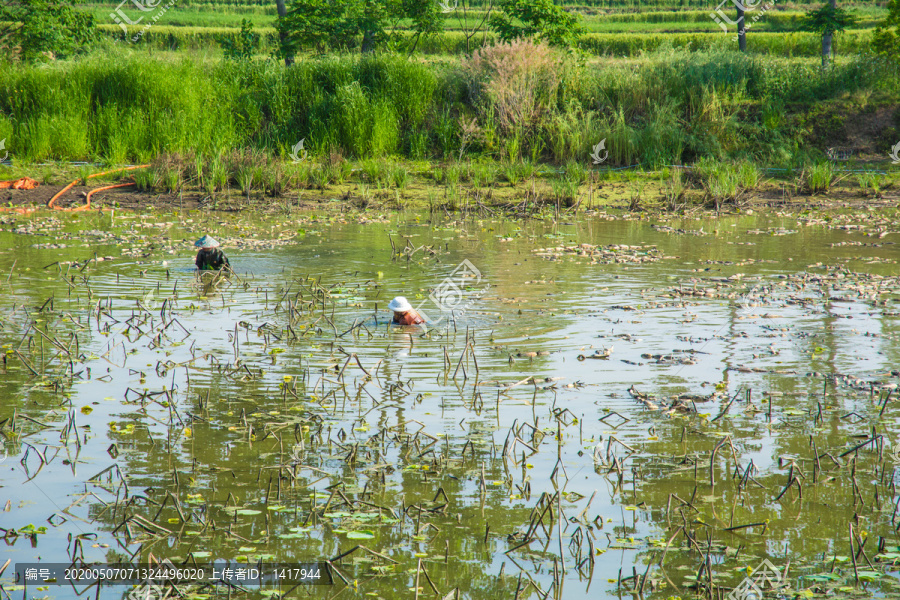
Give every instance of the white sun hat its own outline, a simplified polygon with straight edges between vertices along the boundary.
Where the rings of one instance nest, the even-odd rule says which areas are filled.
[[[204,236],[196,241],[194,245],[199,248],[215,248],[220,246],[220,243],[208,235],[204,235]]]
[[[405,297],[395,297],[388,305],[389,309],[395,312],[407,312],[413,309],[412,305],[408,301]]]

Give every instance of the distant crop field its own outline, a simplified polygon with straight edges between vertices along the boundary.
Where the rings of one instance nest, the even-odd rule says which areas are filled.
[[[692,0],[651,0],[647,2],[610,1],[563,3],[565,9],[579,15],[585,33],[579,45],[582,49],[599,56],[632,56],[669,44],[675,47],[706,48],[727,39],[721,28],[710,16],[717,3]],[[275,28],[277,17],[275,3],[244,0],[225,2],[218,0],[181,0],[152,28],[146,32],[139,43],[153,48],[171,50],[218,50],[220,37],[237,34],[243,20],[249,21],[261,37],[260,53],[268,54],[277,47]],[[818,4],[783,3],[776,5],[752,23],[748,36],[748,52],[788,56],[815,56],[819,50],[819,37],[798,31],[801,17],[807,9]],[[428,54],[454,54],[468,50],[463,32],[486,15],[487,2],[481,9],[476,1],[464,16],[461,11],[450,12],[444,18],[442,31],[419,41],[416,50]],[[874,26],[887,15],[886,8],[868,3],[841,3],[857,17],[854,27],[838,36],[836,46],[837,53],[858,52],[869,44]],[[93,14],[104,36],[124,38],[121,28],[113,23],[110,14],[118,5],[111,3],[94,3],[85,6]],[[492,33],[475,37],[469,44],[490,43],[496,39]],[[404,32],[405,24],[400,23],[400,32]]]

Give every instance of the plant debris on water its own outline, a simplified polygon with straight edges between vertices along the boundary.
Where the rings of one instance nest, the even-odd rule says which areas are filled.
[[[767,591],[788,598],[896,596],[900,543],[896,468],[900,465],[900,368],[900,279],[894,264],[895,208],[860,212],[833,210],[658,218],[606,210],[567,223],[556,208],[520,219],[484,211],[453,215],[332,211],[268,213],[177,211],[4,215],[0,221],[0,487],[0,536],[13,563],[47,562],[326,563],[334,584],[302,588],[311,597],[570,598],[724,598],[771,564]],[[204,231],[222,241],[236,274],[194,273],[192,240]],[[181,597],[298,595],[289,588],[181,583],[170,590]],[[434,319],[427,327],[394,327],[386,304],[401,294]],[[465,259],[479,271],[454,290],[453,312],[434,303]],[[11,597],[25,587],[0,560],[0,592]],[[51,586],[39,593],[69,597],[72,589]],[[103,587],[90,593],[121,596],[125,588]]]

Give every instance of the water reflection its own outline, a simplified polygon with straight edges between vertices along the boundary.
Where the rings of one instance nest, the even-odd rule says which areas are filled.
[[[13,561],[44,560],[196,559],[305,561],[336,557],[360,544],[366,547],[334,564],[357,595],[391,596],[458,589],[463,597],[613,597],[642,586],[644,597],[690,596],[690,585],[734,587],[742,579],[738,569],[765,559],[811,576],[828,570],[828,559],[846,570],[848,524],[870,541],[859,554],[874,588],[891,594],[891,579],[874,557],[893,540],[893,464],[878,461],[881,446],[896,437],[892,418],[878,419],[898,355],[893,302],[897,286],[887,249],[836,245],[855,235],[776,218],[745,217],[681,225],[704,235],[673,234],[637,221],[588,220],[570,225],[496,220],[424,223],[398,216],[386,224],[304,220],[300,244],[228,251],[238,277],[215,286],[196,280],[189,266],[193,250],[160,244],[141,259],[105,261],[81,267],[43,265],[118,253],[117,247],[35,249],[30,235],[0,233],[16,253],[0,255],[0,272],[13,272],[0,300],[5,360],[0,381],[5,459],[0,465],[0,482],[10,502],[1,527],[25,532],[4,538]],[[392,328],[385,305],[398,292],[423,303],[464,258],[474,263],[489,286],[467,313],[426,328]],[[594,258],[563,251],[548,260],[533,251],[576,244],[654,246],[666,257],[656,262],[593,262]],[[434,254],[392,255],[388,237],[434,248]],[[219,226],[237,236],[241,226],[277,225],[227,216]],[[122,237],[135,228],[137,216],[108,230]],[[606,359],[579,361],[576,357],[612,348]],[[78,242],[79,216],[62,230]],[[49,521],[47,533],[29,534],[25,526]],[[331,597],[338,589],[309,589],[313,597]],[[854,381],[805,375],[854,374]],[[651,409],[632,393],[652,394]],[[69,598],[71,592],[51,587],[50,595]],[[873,444],[840,455],[870,437]],[[186,223],[171,226],[174,239]]]

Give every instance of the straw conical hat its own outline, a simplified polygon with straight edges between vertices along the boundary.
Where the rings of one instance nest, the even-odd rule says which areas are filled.
[[[215,248],[220,246],[219,242],[207,235],[205,235],[197,240],[194,245],[199,248]]]

